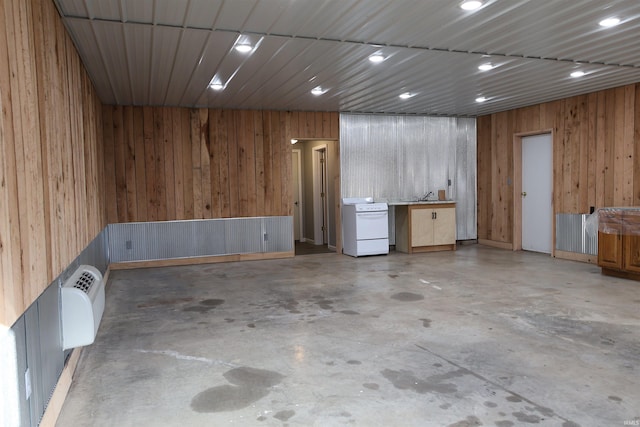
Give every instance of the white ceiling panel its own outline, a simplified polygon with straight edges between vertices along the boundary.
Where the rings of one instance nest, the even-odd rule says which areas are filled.
[[[175,60],[168,80],[169,84],[167,89],[165,98],[161,103],[165,105],[179,105],[186,89],[189,85],[208,42],[210,33],[202,31],[193,31],[183,30],[175,54]],[[208,84],[208,80],[199,84]]]
[[[212,28],[223,4],[225,0],[189,0],[188,5],[188,9],[186,25],[195,28]]]
[[[523,106],[640,81],[640,0],[597,1],[593,0],[485,0],[482,8],[472,13],[461,10],[458,1],[314,0],[55,0],[101,98],[106,104],[204,106],[208,107],[452,115],[473,116]],[[232,49],[237,39],[260,44],[247,56]],[[623,21],[615,28],[603,29],[597,22],[609,16],[618,16]],[[382,64],[371,64],[367,57],[377,51],[388,57]],[[226,86],[219,93],[206,87],[214,77]],[[476,69],[482,62],[491,62],[497,67],[485,73]],[[568,75],[577,68],[588,74],[576,80]],[[319,97],[309,91],[319,85],[328,91]],[[405,101],[397,96],[406,91],[416,95]],[[489,99],[480,105],[474,99],[482,95]]]
[[[155,27],[153,31],[153,46],[151,52],[151,58],[150,85],[149,104],[154,105],[163,105],[170,85],[175,83],[171,81],[173,72],[178,56],[178,46],[184,30],[179,28],[163,27]]]
[[[195,69],[187,87],[182,97],[177,105],[189,105],[190,102],[194,105],[201,105],[199,98],[205,94],[209,83],[216,74],[224,84],[226,80],[226,76],[220,76],[219,70],[221,65],[227,57],[238,35],[231,33],[208,32],[207,40],[203,52],[198,60],[199,66]]]
[[[66,22],[68,30],[72,32],[75,37],[85,41],[83,45],[76,43],[76,45],[84,63],[96,88],[97,93],[103,103],[110,104],[116,104],[115,94],[110,79],[110,75],[104,63],[100,48],[90,21],[69,19]]]
[[[221,8],[217,16],[213,27],[217,29],[244,31],[245,29],[245,25],[251,14],[253,14],[259,0],[227,0],[222,2]],[[278,3],[275,1],[274,5]]]
[[[89,18],[94,18],[111,21],[119,21],[122,19],[121,8],[122,5],[120,1],[116,0],[97,1],[85,0],[85,9]]]
[[[87,17],[88,15],[86,8],[85,0],[68,0],[64,2],[56,2],[61,15],[69,17],[67,16]]]
[[[122,15],[120,19],[122,22],[143,23],[154,23],[154,10],[155,12],[154,4],[155,0],[139,0],[134,2],[124,2],[122,10]],[[117,1],[119,4],[119,0],[110,0],[113,1]]]
[[[152,60],[151,55],[153,43],[153,27],[141,25],[124,25],[126,43],[124,47],[126,51],[127,55],[129,71],[129,77],[131,88],[130,98],[128,104],[137,105],[143,105],[149,102],[150,86],[150,71],[152,67]]]
[[[154,0],[151,17],[151,21],[149,21],[149,9],[147,8],[145,15],[146,15],[145,22],[152,22],[155,24],[171,26],[182,26],[186,24],[187,9],[188,9],[190,2],[188,1],[162,0]]]
[[[279,27],[283,22],[288,28],[293,23],[297,29],[309,19],[308,12],[305,11],[298,7],[293,7],[289,4],[294,2],[258,2],[255,8],[245,23],[245,29],[248,31],[266,34],[280,34]],[[224,24],[221,22],[219,27],[223,28]],[[292,34],[288,31],[281,34]]]

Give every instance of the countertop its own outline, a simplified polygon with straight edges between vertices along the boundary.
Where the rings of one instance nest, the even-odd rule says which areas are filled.
[[[443,201],[439,200],[417,201],[411,201],[389,200],[380,200],[380,202],[386,202],[390,206],[416,205],[423,205],[446,204],[455,204],[456,202],[452,200],[445,200]]]
[[[617,211],[640,211],[640,206],[629,206],[627,207],[605,207],[597,209],[597,211],[600,211],[609,213]]]

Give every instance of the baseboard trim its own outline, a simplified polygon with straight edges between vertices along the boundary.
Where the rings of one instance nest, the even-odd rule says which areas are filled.
[[[571,260],[593,264],[597,264],[597,255],[577,253],[564,251],[556,250],[554,256],[556,258],[567,260]]]
[[[513,250],[513,243],[494,241],[492,240],[478,239],[478,244],[492,247],[497,248],[509,250]]]
[[[60,414],[72,383],[74,374],[78,364],[82,351],[82,347],[72,350],[67,362],[64,367],[52,394],[50,401],[47,405],[44,413],[39,425],[41,427],[55,427],[58,418]]]

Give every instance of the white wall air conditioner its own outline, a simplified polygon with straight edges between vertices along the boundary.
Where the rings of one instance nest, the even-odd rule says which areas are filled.
[[[87,345],[94,342],[104,310],[105,300],[105,292],[102,274],[95,267],[87,265],[81,265],[63,285],[61,291],[62,342],[64,350]]]

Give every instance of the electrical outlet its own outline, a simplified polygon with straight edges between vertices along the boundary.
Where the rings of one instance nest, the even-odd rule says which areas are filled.
[[[27,368],[24,375],[25,379],[25,395],[27,401],[30,397],[32,392],[31,381],[30,370]]]
[[[132,248],[132,243],[129,239],[128,241],[126,241],[125,245],[127,250],[133,249]]]

